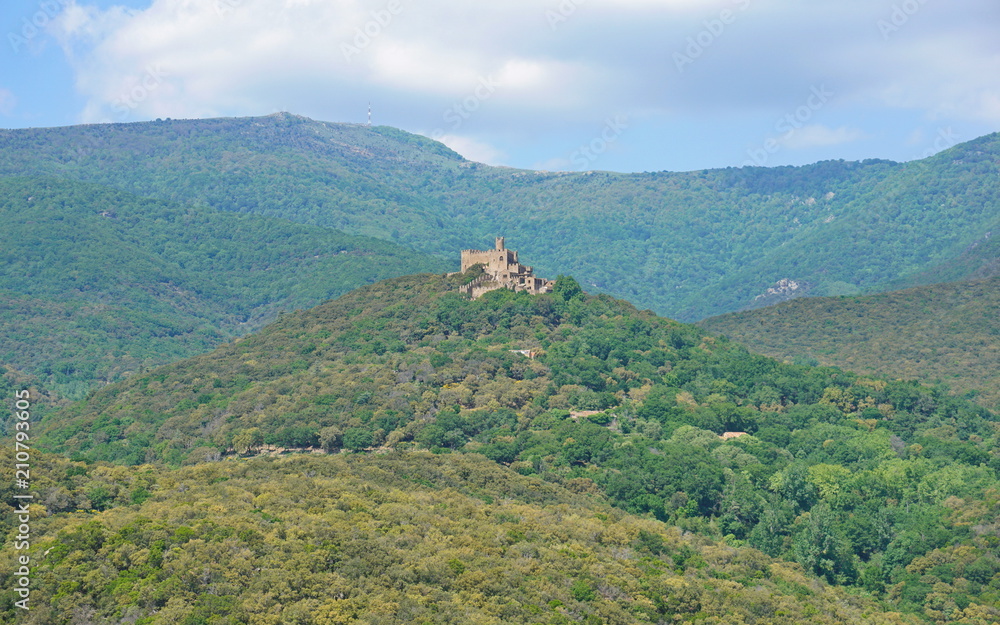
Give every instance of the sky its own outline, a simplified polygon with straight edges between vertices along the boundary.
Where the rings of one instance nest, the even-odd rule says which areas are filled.
[[[371,102],[373,124],[392,126],[438,139],[470,159],[495,165],[555,171],[684,171],[724,167],[800,165],[830,159],[915,160],[1000,129],[1000,2],[994,0],[267,0],[4,0],[0,17],[0,128],[21,128],[185,118],[256,116],[285,111],[324,121],[366,123]]]

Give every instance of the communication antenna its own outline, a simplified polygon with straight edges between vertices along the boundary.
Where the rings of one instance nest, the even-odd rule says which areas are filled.
[[[367,126],[371,127],[372,123],[372,113],[371,102],[369,102],[368,109],[368,117]]]

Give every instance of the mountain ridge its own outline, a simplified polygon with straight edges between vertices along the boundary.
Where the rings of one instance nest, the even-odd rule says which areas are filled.
[[[145,195],[237,212],[257,212],[392,241],[442,259],[504,234],[543,274],[573,273],[589,288],[621,296],[674,318],[693,320],[746,307],[780,279],[812,282],[816,295],[877,291],[889,282],[959,256],[968,245],[999,228],[996,172],[1000,170],[1000,134],[988,135],[923,160],[907,163],[873,160],[851,163],[829,161],[802,167],[723,169],[681,173],[541,172],[491,167],[468,161],[434,141],[391,128],[326,123],[284,114],[261,118],[167,121],[0,133],[0,175],[34,173],[83,179]]]
[[[73,398],[97,383],[107,383],[129,374],[206,350],[228,338],[259,328],[283,310],[308,307],[369,281],[422,269],[447,270],[447,264],[385,242],[267,217],[226,213],[144,198],[103,186],[50,178],[0,178],[0,214],[6,227],[0,237],[0,290],[5,296],[0,308],[0,362],[35,376],[47,388]]]
[[[980,378],[1000,359],[996,346],[995,226],[1000,225],[1000,134],[984,137],[915,163],[829,161],[805,167],[642,174],[534,172],[474,164],[431,140],[386,127],[330,124],[280,113],[266,118],[166,121],[37,131],[0,131],[0,212],[6,223],[0,310],[0,363],[21,365],[0,378],[0,392],[28,388],[37,406],[30,433],[37,499],[31,507],[38,621],[70,624],[98,618],[140,623],[573,622],[747,622],[1000,623],[1000,420],[996,413],[936,386],[832,367],[778,362],[713,332],[653,313],[668,307],[687,319],[751,304],[767,289],[851,296],[794,301],[740,315],[847,306],[847,322],[821,318],[819,328],[859,354],[879,346],[875,323],[857,315],[867,302],[918,345],[920,372],[930,372],[929,354],[953,361],[977,355]],[[551,293],[533,295],[500,289],[473,300],[458,292],[476,273],[450,274],[459,252],[502,234],[541,275],[558,276]],[[111,382],[68,406],[51,408],[24,371],[66,390],[94,378]],[[857,292],[943,277],[984,279],[860,297]],[[0,613],[14,611],[12,566],[0,570]],[[983,342],[983,351],[929,344],[940,337]],[[285,458],[256,457],[268,446],[312,451]],[[12,534],[13,507],[2,503],[0,527]],[[642,295],[635,304],[586,288]],[[57,352],[51,363],[17,352]],[[0,560],[14,564],[8,540]],[[0,484],[8,502],[16,484]]]
[[[726,335],[760,353],[783,359],[812,359],[825,365],[838,366],[864,373],[944,383],[958,393],[971,393],[984,405],[993,409],[1000,407],[1000,378],[997,373],[1000,362],[1000,324],[995,313],[1000,307],[1000,276],[976,280],[934,284],[870,295],[835,298],[805,298],[769,307],[710,318],[698,323],[706,330]],[[970,266],[990,269],[976,258]]]

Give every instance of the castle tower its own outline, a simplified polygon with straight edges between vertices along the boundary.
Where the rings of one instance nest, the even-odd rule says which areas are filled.
[[[495,237],[495,249],[486,251],[474,250],[461,250],[461,272],[465,271],[477,264],[482,265],[484,272],[482,276],[459,289],[475,298],[486,292],[501,288],[506,288],[516,291],[525,291],[533,294],[551,292],[553,281],[534,277],[532,267],[519,264],[517,251],[505,249],[505,237]]]

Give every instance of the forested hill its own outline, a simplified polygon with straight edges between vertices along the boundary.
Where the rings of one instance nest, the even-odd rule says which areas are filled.
[[[310,307],[368,282],[418,271],[444,271],[451,265],[390,243],[270,217],[236,214],[141,197],[108,187],[62,179],[13,177],[0,178],[0,363],[13,368],[63,396],[81,396],[95,384],[106,384],[123,376],[206,351],[226,340],[258,328],[277,317],[279,311]]]
[[[637,625],[673,622],[844,625],[920,625],[920,618],[893,611],[873,600],[818,581],[794,564],[773,560],[755,550],[701,537],[614,509],[594,496],[502,468],[479,455],[434,456],[425,452],[364,457],[303,457],[206,464],[169,471],[92,465],[36,455],[36,470],[49,494],[44,505],[32,505],[32,549],[15,552],[8,540],[0,550],[0,621],[54,625],[101,623],[250,625],[431,624],[493,625],[534,624]],[[28,613],[15,607],[18,565],[15,556],[29,554],[33,573]],[[979,619],[992,617],[989,608],[971,604],[961,611]],[[4,446],[0,458],[13,464],[13,452]],[[84,510],[54,512],[66,502]],[[0,488],[11,495],[7,481]]]
[[[825,162],[803,167],[725,169],[683,173],[536,172],[470,163],[432,140],[391,128],[317,122],[285,113],[260,118],[188,120],[0,131],[0,174],[42,174],[109,185],[145,196],[233,211],[265,214],[389,240],[451,260],[458,249],[478,248],[503,234],[543,274],[572,273],[589,289],[615,294],[674,318],[692,320],[798,295],[836,295],[883,289],[889,282],[947,263],[1000,226],[1000,134],[981,137],[924,160],[903,164],[884,161]],[[777,289],[773,297],[757,298],[783,280],[797,288]]]
[[[996,414],[938,390],[826,368],[785,365],[694,327],[659,317],[607,296],[587,296],[571,278],[560,277],[552,294],[532,296],[500,290],[471,301],[455,291],[473,275],[413,276],[378,282],[306,311],[292,312],[261,331],[213,351],[112,385],[35,426],[39,446],[82,462],[196,464],[283,448],[361,454],[425,449],[441,454],[478,453],[519,473],[600,496],[624,511],[648,516],[731,546],[749,546],[800,565],[810,574],[873,596],[892,608],[933,621],[1000,623],[1000,546],[994,538],[1000,519]],[[90,502],[100,508],[132,495],[106,488],[94,490]],[[52,504],[69,510],[77,501],[68,495]],[[254,509],[272,500],[255,494]]]
[[[889,284],[895,289],[969,280],[980,280],[1000,275],[1000,232],[993,231],[970,245],[958,256],[933,266],[926,270],[906,276]]]
[[[698,324],[709,331],[723,334],[761,353],[784,359],[805,359],[827,365],[837,365],[860,373],[875,374],[944,383],[954,391],[976,397],[983,405],[997,409],[1000,405],[1000,276],[987,279],[948,283],[858,297],[800,299],[771,307],[710,318]],[[969,261],[968,267],[989,270],[990,264]]]

